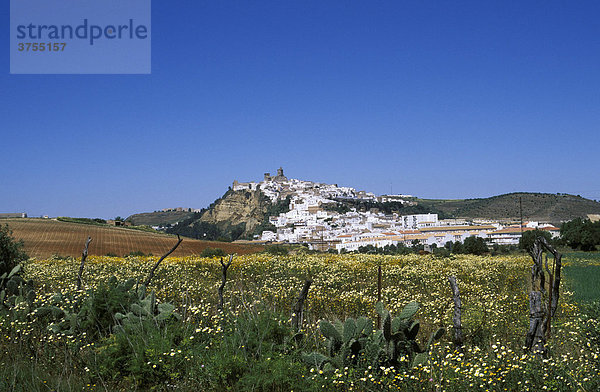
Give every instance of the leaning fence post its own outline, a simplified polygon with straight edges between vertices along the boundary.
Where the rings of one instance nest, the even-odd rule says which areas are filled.
[[[84,266],[84,264],[87,258],[88,254],[88,247],[93,238],[89,237],[86,241],[85,246],[82,253],[82,257],[78,274],[77,281],[77,291],[81,290],[82,286],[82,277]]]
[[[457,346],[462,346],[463,342],[462,326],[461,319],[461,315],[462,307],[461,303],[459,290],[457,285],[455,276],[449,276],[448,280],[450,284],[452,292],[454,305],[453,321],[454,335],[454,344]]]
[[[550,335],[551,327],[551,320],[555,313],[558,305],[562,263],[561,262],[562,255],[553,247],[548,242],[545,238],[540,236],[536,238],[529,252],[533,260],[532,273],[531,271],[532,290],[529,295],[530,313],[530,325],[526,335],[525,345],[525,349],[539,355],[545,356],[547,354],[546,343],[547,339]],[[543,267],[543,253],[544,249],[554,255],[554,262],[552,270],[549,269],[546,257],[546,269],[549,276],[548,289],[546,292],[545,283],[545,273]],[[544,307],[543,296],[548,295],[548,305]]]
[[[222,280],[221,284],[218,289],[218,294],[219,298],[218,309],[221,310],[223,309],[223,305],[224,301],[223,296],[223,291],[226,283],[227,275],[227,269],[231,266],[234,254],[231,254],[228,262],[224,264],[223,258],[219,259],[222,267]]]
[[[303,317],[303,313],[304,303],[307,297],[309,289],[313,281],[312,279],[306,279],[304,283],[303,287],[292,309],[292,320],[291,320],[293,328],[297,331],[302,327]]]
[[[380,264],[378,267],[377,289],[377,302],[381,302],[382,286],[382,268]],[[377,318],[377,328],[380,329],[381,327],[381,317],[378,313]]]

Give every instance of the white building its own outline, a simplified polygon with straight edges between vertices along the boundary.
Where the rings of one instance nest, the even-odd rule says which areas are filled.
[[[438,226],[438,214],[429,214],[423,214],[409,215],[401,216],[400,219],[403,229],[417,229],[421,227]]]

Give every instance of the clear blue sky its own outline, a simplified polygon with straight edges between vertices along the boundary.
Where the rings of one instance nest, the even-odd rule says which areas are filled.
[[[9,1],[0,4],[1,23],[0,84],[0,212],[110,218],[169,207],[204,207],[225,192],[233,180],[258,180],[281,165],[289,177],[346,185],[382,194],[390,191],[432,198],[484,197],[513,191],[566,192],[600,200],[600,3],[596,1],[561,2],[309,1],[188,1],[172,2],[155,0],[152,5],[152,75],[9,75]]]

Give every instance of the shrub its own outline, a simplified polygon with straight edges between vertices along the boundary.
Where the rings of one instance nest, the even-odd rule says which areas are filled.
[[[207,247],[200,253],[200,257],[205,257],[209,258],[216,257],[221,257],[226,256],[226,252],[223,249],[219,248],[213,248]]]
[[[276,244],[268,246],[267,246],[265,250],[266,252],[272,255],[284,256],[288,254],[288,248],[282,245]]]
[[[89,337],[100,336],[104,336],[111,332],[116,322],[115,317],[116,313],[125,313],[129,308],[132,303],[137,301],[138,297],[132,289],[134,283],[133,279],[120,284],[114,276],[109,279],[107,283],[100,283],[98,287],[90,293],[90,295],[83,304],[81,310],[78,315],[80,319],[81,328]]]
[[[183,323],[174,322],[163,325],[159,325],[150,320],[145,320],[135,324],[127,324],[114,333],[102,339],[86,357],[89,366],[102,379],[118,383],[121,387],[129,389],[146,388],[181,378],[186,370],[186,353],[182,354],[186,348],[183,345],[185,332]],[[174,355],[164,355],[166,354],[175,353]]]
[[[464,253],[468,254],[481,255],[488,252],[488,248],[484,239],[480,237],[470,236],[464,240],[463,249]]]
[[[535,229],[530,231],[525,231],[519,241],[518,247],[529,252],[532,248],[537,237],[543,237],[549,242],[547,243],[552,243],[552,236],[548,231]]]
[[[563,223],[560,228],[561,236],[566,244],[575,249],[579,249],[585,251],[591,251],[595,250],[597,245],[600,245],[600,222],[592,222],[588,219],[584,220],[579,217],[568,222]]]
[[[451,254],[449,250],[445,248],[434,248],[433,251],[434,256],[439,257],[449,257]]]
[[[124,257],[139,257],[152,256],[152,254],[151,253],[147,254],[139,250],[135,250],[137,251],[133,251],[128,254],[124,255]]]
[[[294,338],[294,333],[290,327],[287,317],[270,311],[261,306],[257,308],[251,308],[234,317],[227,317],[224,323],[223,337],[210,353],[203,351],[205,367],[202,373],[203,383],[209,385],[211,390],[262,391],[282,391],[297,390],[302,391],[321,390],[320,385],[306,378],[309,371],[300,359],[300,351]]]
[[[4,273],[10,273],[15,266],[28,259],[27,255],[22,249],[24,245],[22,241],[16,241],[12,236],[12,232],[7,225],[0,226],[0,276]]]

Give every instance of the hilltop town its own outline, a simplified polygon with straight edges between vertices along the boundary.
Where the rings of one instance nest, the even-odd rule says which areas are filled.
[[[279,168],[275,176],[265,172],[262,182],[233,182],[232,188],[233,192],[262,192],[274,203],[289,200],[289,210],[269,217],[269,223],[274,227],[255,236],[255,240],[268,242],[305,243],[311,248],[319,250],[354,251],[364,246],[371,245],[377,247],[402,244],[408,246],[419,244],[426,246],[443,246],[448,242],[462,242],[471,235],[483,238],[494,244],[506,245],[517,244],[523,231],[538,229],[547,230],[554,236],[559,235],[559,229],[551,224],[543,222],[512,222],[489,220],[439,219],[438,214],[434,213],[402,215],[396,212],[387,213],[376,208],[364,209],[350,208],[346,211],[340,211],[339,205],[353,201],[373,202],[382,205],[390,204],[409,205],[415,204],[414,197],[407,195],[385,195],[377,196],[370,192],[358,191],[354,188],[288,178],[283,174],[283,169]]]
[[[288,178],[280,166],[275,175],[265,172],[261,181],[241,182],[236,180],[224,195],[205,209],[179,207],[132,215],[125,220],[121,218],[102,222],[114,226],[142,225],[149,226],[156,230],[203,240],[238,241],[258,243],[287,243],[306,244],[311,250],[347,252],[370,246],[383,248],[388,245],[421,246],[427,249],[444,246],[449,242],[462,242],[472,236],[483,238],[490,245],[517,245],[523,232],[536,229],[546,230],[554,237],[558,236],[560,223],[579,217],[595,221],[600,220],[600,202],[562,193],[519,193],[500,195],[482,199],[450,200],[436,200],[422,199],[406,194],[392,194],[380,195],[346,186]],[[0,218],[25,218],[27,213],[2,213]]]

